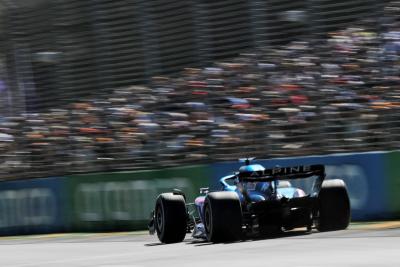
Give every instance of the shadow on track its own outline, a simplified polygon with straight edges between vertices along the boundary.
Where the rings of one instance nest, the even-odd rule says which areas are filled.
[[[290,231],[277,233],[273,233],[255,237],[248,237],[243,239],[239,241],[231,242],[227,242],[215,243],[209,242],[205,240],[199,239],[186,239],[182,242],[187,245],[202,246],[206,246],[220,244],[230,244],[235,243],[250,242],[254,242],[266,240],[271,239],[284,238],[288,237],[305,236],[311,234],[311,232],[306,230],[294,230]],[[169,245],[172,245],[170,244],[164,244],[160,242],[153,242],[155,243],[149,243],[144,245],[150,247],[152,246]]]
[[[167,245],[169,244],[165,244],[160,242],[157,243],[156,241],[155,243],[151,243],[145,244],[143,245],[146,246],[150,247],[155,246]]]
[[[185,241],[187,245],[188,244],[196,246],[201,246],[219,244],[230,244],[235,243],[254,242],[266,240],[280,238],[291,237],[309,235],[311,232],[304,230],[292,230],[292,231],[276,233],[265,234],[265,235],[254,237],[248,237],[241,240],[240,241],[230,242],[213,243],[203,240],[189,240]]]

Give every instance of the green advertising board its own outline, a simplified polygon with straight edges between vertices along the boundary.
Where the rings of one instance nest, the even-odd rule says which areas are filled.
[[[400,151],[393,151],[395,152],[390,152],[385,155],[386,159],[385,161],[386,163],[385,169],[388,177],[387,181],[387,185],[388,203],[390,211],[395,217],[400,217]]]
[[[69,176],[67,180],[67,184],[69,195],[69,209],[71,230],[76,231],[107,231],[130,230],[145,229],[147,225],[150,213],[154,206],[157,195],[163,192],[170,192],[173,188],[181,189],[187,196],[187,201],[192,202],[197,195],[200,187],[207,187],[210,183],[210,171],[207,165],[179,168],[173,168],[150,171],[123,172],[76,175]]]

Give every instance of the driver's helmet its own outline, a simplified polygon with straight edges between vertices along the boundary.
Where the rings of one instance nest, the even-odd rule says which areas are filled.
[[[265,169],[262,165],[256,164],[250,164],[252,165],[248,165],[242,166],[239,170],[239,177],[244,178],[251,178],[247,180],[249,181],[245,185],[248,190],[254,190],[260,192],[266,192],[269,190],[270,184],[269,182],[265,182],[257,181],[257,178],[260,177],[264,176],[265,170]],[[254,177],[254,182],[250,180]]]
[[[242,178],[253,178],[262,177],[264,174],[265,169],[262,165],[258,164],[250,164],[252,165],[247,165],[240,167],[239,172],[239,177]]]

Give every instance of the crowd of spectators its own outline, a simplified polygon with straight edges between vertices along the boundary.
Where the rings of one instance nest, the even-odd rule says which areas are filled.
[[[400,142],[400,26],[394,22],[382,31],[372,30],[362,26],[356,26],[330,33],[325,40],[316,43],[297,41],[275,49],[263,48],[253,53],[243,54],[228,62],[219,62],[210,67],[199,69],[186,69],[175,78],[155,77],[149,86],[134,86],[116,89],[112,94],[99,93],[95,96],[69,105],[38,114],[24,114],[4,119],[0,124],[0,175],[3,179],[57,175],[72,173],[151,168],[229,160],[245,156],[254,156],[264,158],[363,151],[399,149]]]

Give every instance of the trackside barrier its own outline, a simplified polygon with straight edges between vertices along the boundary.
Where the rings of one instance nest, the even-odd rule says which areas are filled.
[[[388,205],[390,213],[395,217],[400,218],[400,151],[395,151],[391,152],[385,154],[385,165],[384,167],[387,173],[387,187]]]
[[[233,162],[215,164],[147,171],[86,174],[60,177],[0,182],[0,235],[46,233],[68,231],[111,231],[145,229],[147,224],[149,214],[154,206],[154,200],[159,193],[170,191],[174,188],[182,189],[187,195],[188,201],[192,201],[198,194],[198,188],[210,186],[214,189],[219,189],[218,181],[220,177],[235,172],[242,163]],[[400,218],[400,151],[351,154],[337,154],[333,155],[275,159],[271,160],[262,160],[256,161],[268,168],[312,164],[326,164],[327,179],[340,178],[345,179],[350,195],[353,220],[374,220]]]
[[[31,234],[70,231],[111,231],[145,229],[147,225],[150,213],[153,208],[156,196],[161,193],[171,191],[175,188],[185,191],[188,201],[193,201],[198,194],[198,188],[209,186],[211,174],[208,166],[202,166],[195,166],[148,171],[85,174],[59,178],[46,178],[5,182],[0,182],[0,235]]]
[[[350,196],[353,220],[374,220],[394,218],[400,217],[400,152],[376,152],[372,153],[346,154],[338,154],[323,156],[298,157],[256,161],[268,168],[279,166],[291,166],[313,164],[322,164],[326,165],[327,179],[341,178],[346,182]],[[213,164],[213,187],[218,189],[218,178],[224,175],[229,174],[238,169],[241,163],[234,162],[228,163]]]
[[[66,230],[66,223],[68,207],[66,207],[67,202],[65,200],[67,193],[64,186],[65,182],[65,178],[46,178],[38,179],[3,182],[0,183],[0,235],[28,234],[39,233],[61,232]]]
[[[72,211],[69,223],[74,231],[102,231],[125,230],[145,229],[147,225],[150,213],[154,206],[156,196],[163,192],[169,192],[175,188],[180,189],[186,193],[188,201],[193,201],[195,197],[198,193],[198,189],[209,185],[211,174],[208,170],[208,166],[194,166],[193,167],[162,169],[164,170],[90,174],[84,175],[75,175],[68,177],[68,195],[69,205]]]

